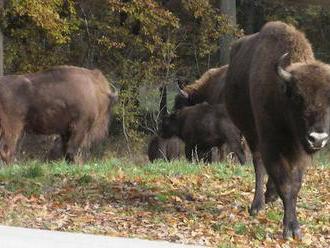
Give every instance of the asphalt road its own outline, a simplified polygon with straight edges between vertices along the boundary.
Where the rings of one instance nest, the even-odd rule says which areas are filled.
[[[99,235],[94,235],[78,233],[72,233],[33,229],[14,227],[0,226],[0,248],[95,248],[160,248],[193,248],[198,246],[183,245],[171,243],[163,241],[154,241],[135,239],[111,237]]]

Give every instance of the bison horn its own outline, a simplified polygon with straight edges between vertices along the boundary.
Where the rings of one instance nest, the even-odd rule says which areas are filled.
[[[285,81],[289,81],[287,82],[291,81],[292,77],[292,74],[287,71],[284,69],[282,67],[283,60],[287,57],[288,53],[286,53],[282,55],[279,60],[277,67],[277,72],[278,76],[284,80]]]
[[[180,93],[183,97],[188,98],[189,98],[189,94],[185,91],[181,89],[180,88]]]

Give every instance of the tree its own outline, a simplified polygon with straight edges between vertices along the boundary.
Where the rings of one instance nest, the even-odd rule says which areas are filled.
[[[228,19],[230,25],[235,26],[236,26],[236,0],[220,0],[220,8],[222,12]],[[229,61],[230,45],[234,38],[232,35],[228,34],[223,36],[220,39],[220,62],[222,65],[227,64],[229,63]]]
[[[213,0],[126,0],[55,0],[51,1],[29,0],[20,1],[14,0],[9,0],[5,7],[4,20],[2,26],[5,38],[5,56],[4,61],[6,73],[11,74],[17,74],[42,70],[54,65],[67,64],[102,70],[113,83],[120,88],[120,100],[114,111],[114,117],[120,119],[123,129],[127,130],[129,138],[136,134],[132,132],[137,129],[142,121],[138,119],[146,116],[149,106],[154,106],[159,99],[146,103],[141,103],[152,90],[157,93],[157,89],[161,83],[167,84],[174,83],[176,77],[180,76],[190,81],[194,80],[210,67],[215,67],[219,65],[219,38],[228,32],[235,33],[228,21],[219,10]]]
[[[0,29],[0,76],[3,76],[3,64],[4,66],[3,57],[3,36],[1,28]],[[0,12],[3,12],[4,2],[4,0],[0,0]]]

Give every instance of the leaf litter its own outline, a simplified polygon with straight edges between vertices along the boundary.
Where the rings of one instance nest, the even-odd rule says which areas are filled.
[[[304,184],[299,196],[298,205],[298,215],[305,236],[302,241],[289,240],[284,242],[281,238],[282,205],[279,200],[269,205],[256,217],[249,217],[248,208],[253,196],[253,176],[251,168],[242,169],[248,172],[242,175],[221,175],[215,166],[204,166],[199,173],[180,175],[132,176],[121,170],[117,177],[110,172],[101,176],[93,173],[77,176],[55,175],[45,175],[43,181],[38,178],[22,178],[18,188],[12,186],[18,182],[10,177],[1,178],[0,197],[0,224],[64,231],[90,233],[124,237],[132,237],[156,240],[166,240],[180,243],[204,245],[214,247],[330,247],[330,167],[314,167],[309,169],[305,177]],[[230,171],[236,171],[235,165],[228,165]],[[31,193],[31,184],[39,189]]]

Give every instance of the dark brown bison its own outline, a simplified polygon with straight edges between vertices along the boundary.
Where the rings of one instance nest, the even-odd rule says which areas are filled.
[[[227,114],[223,104],[215,105],[211,105],[207,103],[203,103],[192,106],[183,108],[164,118],[161,128],[160,133],[163,138],[168,138],[176,136],[184,141],[185,145],[186,156],[188,160],[192,159],[195,148],[196,149],[198,158],[211,163],[211,148],[215,146],[220,146],[225,143],[227,143],[232,151],[236,154],[241,164],[245,164],[245,155],[240,143],[241,139],[239,130],[232,123]]]
[[[176,137],[172,137],[168,139],[163,138],[158,135],[152,137],[148,145],[148,156],[150,161],[152,162],[155,160],[163,159],[169,161],[179,158],[181,153],[180,144],[181,146],[181,141]],[[160,98],[161,98],[160,102],[158,118],[158,122],[161,123],[164,118],[167,114],[167,90],[166,85],[163,85],[159,88],[160,92]]]
[[[235,124],[243,133],[253,154],[253,159],[256,175],[256,190],[250,213],[255,214],[264,206],[263,188],[264,166],[269,176],[266,194],[266,201],[275,200],[277,192],[282,200],[284,207],[283,232],[284,239],[290,236],[301,238],[301,232],[296,215],[296,208],[297,196],[300,189],[305,168],[311,164],[311,154],[319,150],[325,146],[328,140],[330,113],[330,66],[315,60],[311,45],[302,33],[298,31],[292,26],[279,22],[270,22],[265,25],[260,32],[243,38],[232,44],[231,59],[227,74],[225,90],[225,100],[228,111]]]
[[[219,68],[213,68],[204,73],[201,78],[192,83],[187,85],[179,83],[179,94],[175,97],[175,101],[174,108],[175,111],[182,108],[186,106],[191,106],[199,103],[206,102],[210,104],[216,104],[223,103],[224,99],[223,94],[224,90],[225,78],[228,67],[228,64]]]
[[[3,161],[7,163],[11,162],[15,153],[17,142],[23,131],[44,135],[57,134],[61,136],[66,159],[71,162],[77,162],[77,154],[80,149],[104,137],[107,133],[112,102],[116,99],[116,94],[112,93],[109,87],[109,83],[101,72],[97,70],[91,70],[70,66],[60,66],[41,72],[23,75],[5,76],[0,78],[0,128],[1,132],[0,155]]]
[[[159,136],[154,136],[149,143],[148,148],[148,156],[150,161],[152,162],[156,160],[162,159],[168,161],[175,160],[173,159],[178,159],[180,156],[180,147],[181,141],[176,137],[167,138],[167,139],[163,138]]]
[[[203,102],[207,102],[212,105],[222,103],[224,102],[224,92],[225,78],[228,67],[228,64],[219,68],[212,68],[205,72],[200,78],[189,84],[185,81],[180,80],[178,83],[179,91],[175,98],[174,111],[182,108],[188,106],[192,106]],[[228,147],[225,145],[220,148],[217,147],[213,152],[214,156],[213,155],[212,161],[223,161],[229,151]]]

